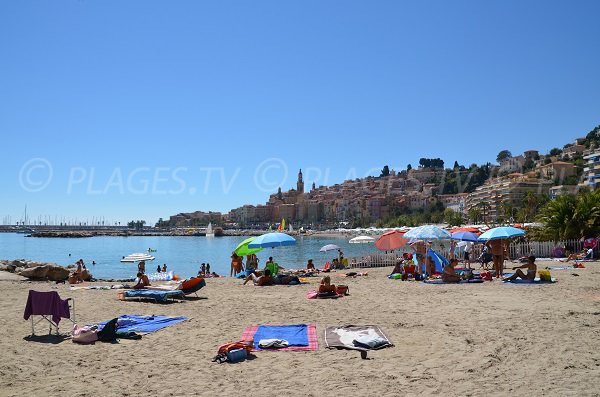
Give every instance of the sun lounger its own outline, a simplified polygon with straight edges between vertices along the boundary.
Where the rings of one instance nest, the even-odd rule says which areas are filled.
[[[206,283],[203,277],[194,277],[187,280],[184,280],[179,283],[172,285],[168,285],[148,286],[144,289],[155,291],[181,291],[184,295],[188,295],[193,293],[197,296],[196,292],[202,288],[206,285]]]

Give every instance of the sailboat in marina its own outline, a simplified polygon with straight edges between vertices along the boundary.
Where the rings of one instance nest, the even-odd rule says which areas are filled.
[[[214,237],[215,235],[212,227],[212,223],[210,221],[206,229],[206,233],[205,236],[208,237]]]

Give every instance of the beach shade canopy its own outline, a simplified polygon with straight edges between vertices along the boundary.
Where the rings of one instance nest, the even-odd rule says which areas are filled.
[[[340,248],[340,247],[334,244],[328,244],[324,246],[318,251],[322,252],[326,252],[328,251],[339,250]]]
[[[397,230],[393,230],[385,233],[379,237],[375,243],[375,245],[378,249],[382,251],[386,251],[398,249],[404,246],[408,243],[408,240],[404,238],[404,233]]]
[[[508,238],[524,236],[526,231],[517,228],[506,226],[503,227],[497,227],[489,230],[485,232],[478,237],[478,241],[485,241],[499,239],[508,239]]]
[[[250,237],[241,242],[235,249],[234,252],[239,256],[245,256],[254,254],[259,252],[264,248],[258,247],[260,248],[249,248],[248,245],[250,243],[256,239],[256,237]]]
[[[447,240],[451,239],[451,234],[447,231],[436,226],[428,225],[417,227],[412,229],[404,234],[404,238],[408,239],[432,241],[430,240]]]
[[[349,243],[355,244],[359,244],[370,243],[374,242],[376,240],[372,237],[368,236],[357,236],[359,237],[355,237],[350,240],[349,239]]]
[[[452,238],[452,240],[464,241],[477,242],[478,240],[478,235],[474,233],[466,231],[458,231],[460,232],[455,232],[451,234]]]
[[[442,273],[445,266],[449,264],[449,263],[448,259],[441,255],[436,251],[432,249],[427,250],[427,255],[431,257],[435,264],[435,269],[437,273]]]
[[[284,233],[276,232],[267,233],[257,237],[251,242],[248,244],[248,248],[252,249],[257,248],[270,248],[282,246],[290,246],[296,244],[296,239]]]

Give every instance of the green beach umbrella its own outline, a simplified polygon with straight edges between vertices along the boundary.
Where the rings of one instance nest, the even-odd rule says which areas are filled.
[[[245,256],[257,253],[258,252],[262,251],[263,248],[252,248],[252,249],[248,247],[248,244],[255,240],[256,237],[251,237],[246,239],[239,244],[234,251],[238,256]]]

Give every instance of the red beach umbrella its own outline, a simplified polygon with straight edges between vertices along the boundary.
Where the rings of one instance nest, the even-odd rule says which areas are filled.
[[[408,240],[403,238],[404,232],[394,230],[385,233],[379,237],[375,244],[378,249],[382,251],[388,251],[397,249],[402,247],[407,244]]]

